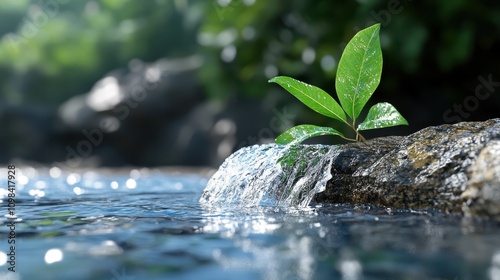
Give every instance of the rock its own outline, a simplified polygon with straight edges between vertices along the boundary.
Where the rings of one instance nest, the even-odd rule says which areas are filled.
[[[129,165],[150,166],[156,163],[162,164],[161,158],[168,157],[168,154],[161,154],[157,152],[165,144],[156,142],[157,137],[161,134],[160,130],[164,124],[168,124],[185,115],[205,101],[204,93],[197,77],[197,71],[202,65],[202,59],[196,55],[184,58],[170,59],[161,59],[151,63],[146,63],[136,59],[131,61],[128,68],[114,70],[98,81],[88,93],[75,96],[64,103],[59,107],[58,114],[60,124],[58,133],[67,140],[64,146],[71,150],[65,157],[64,165],[74,168],[78,166],[112,166]],[[152,155],[153,159],[144,158],[143,154],[146,149],[157,150]],[[171,164],[182,164],[175,161]]]
[[[201,58],[195,55],[189,57],[174,59],[161,59],[152,63],[146,63],[136,59],[132,60],[127,68],[114,70],[98,81],[88,93],[75,96],[60,106],[58,112],[59,121],[58,132],[66,142],[62,146],[72,151],[57,160],[70,167],[111,166],[129,165],[146,166],[180,165],[185,166],[217,166],[238,147],[271,141],[282,131],[289,126],[288,122],[294,115],[285,110],[277,110],[282,99],[269,95],[262,99],[235,96],[223,102],[219,100],[207,100],[198,78],[198,71],[203,65]]]
[[[96,83],[88,93],[75,96],[61,105],[58,113],[63,123],[67,126],[68,130],[79,131],[83,129],[99,128],[105,120],[113,119],[117,125],[113,132],[117,130],[125,130],[135,127],[138,122],[142,128],[144,120],[167,120],[184,114],[205,100],[202,88],[197,79],[197,72],[202,64],[201,58],[194,56],[174,59],[161,59],[152,63],[145,63],[137,59],[131,60],[128,69],[117,69],[112,71]]]
[[[0,104],[0,126],[3,130],[0,134],[0,162],[7,163],[13,160],[21,158],[28,161],[43,161],[50,162],[55,157],[62,154],[61,143],[54,139],[53,135],[57,134],[53,124],[56,122],[56,114],[48,107],[42,105],[38,106],[24,104],[20,105],[14,105]]]
[[[194,166],[219,166],[237,147],[254,144],[262,138],[263,131],[269,130],[269,121],[272,117],[272,112],[262,106],[265,101],[240,98],[236,100],[230,100],[224,103],[218,102],[205,102],[194,108],[183,116],[164,123],[154,141],[142,150],[140,161],[149,165],[171,165]]]
[[[333,177],[327,184],[325,191],[317,194],[313,200],[317,202],[371,204],[389,207],[434,210],[443,210],[449,213],[462,213],[467,215],[491,217],[500,220],[500,119],[494,119],[483,122],[464,122],[453,125],[442,125],[423,129],[406,137],[392,137],[378,138],[362,143],[347,144],[341,147],[340,155],[333,159],[331,170]]]
[[[469,171],[471,180],[468,182],[466,190],[462,193],[461,197],[466,200],[465,208],[467,212],[478,215],[489,215],[500,216],[500,167],[499,163],[500,155],[500,141],[494,140],[481,150],[481,151],[475,162],[471,167]]]

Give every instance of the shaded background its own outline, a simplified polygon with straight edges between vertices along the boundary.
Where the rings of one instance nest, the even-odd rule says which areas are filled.
[[[270,142],[281,132],[295,124],[337,125],[335,121],[317,115],[276,85],[267,83],[268,79],[278,75],[288,75],[323,88],[335,97],[334,80],[337,65],[344,46],[357,31],[378,22],[382,24],[381,37],[384,59],[382,82],[368,105],[383,101],[391,102],[409,120],[410,126],[386,129],[365,133],[369,137],[395,134],[406,135],[426,126],[498,117],[500,80],[499,70],[500,3],[496,1],[450,1],[372,0],[344,1],[320,0],[166,0],[144,1],[104,0],[94,1],[44,0],[0,1],[0,163],[21,160],[73,167],[134,165],[139,166],[175,165],[217,166],[234,150],[247,145]],[[324,143],[338,143],[338,138],[324,137],[312,141]]]

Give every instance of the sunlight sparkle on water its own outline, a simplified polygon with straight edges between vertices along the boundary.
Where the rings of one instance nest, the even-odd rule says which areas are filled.
[[[59,178],[62,174],[62,170],[60,168],[56,167],[51,167],[49,171],[49,175],[54,179],[55,179]]]
[[[82,177],[78,174],[76,173],[72,173],[70,174],[69,174],[66,180],[69,185],[73,185],[79,182],[80,182],[81,178]]]
[[[30,189],[32,190],[29,190],[29,194],[30,196],[39,197],[37,198],[43,197],[45,196],[45,192],[41,190],[34,189]]]
[[[135,189],[137,185],[136,181],[133,179],[128,179],[126,182],[126,187],[129,189]]]
[[[6,264],[7,260],[7,256],[5,252],[1,251],[0,252],[0,266],[2,266]]]
[[[114,189],[118,189],[119,185],[118,182],[114,181],[113,180],[110,184],[111,188]]]
[[[18,183],[22,185],[25,185],[29,183],[29,179],[28,177],[24,175],[20,175],[18,179]]]
[[[493,280],[500,280],[500,251],[496,251],[498,252],[493,256],[491,266],[489,270],[490,278]]]
[[[47,264],[51,264],[57,262],[62,261],[63,257],[63,253],[60,249],[54,248],[56,249],[51,249],[46,252],[44,259]]]
[[[123,251],[114,241],[110,240],[105,240],[107,241],[103,241],[100,245],[94,246],[89,249],[89,254],[97,256],[102,256],[117,255],[123,253]]]
[[[43,189],[46,188],[47,184],[45,181],[39,180],[40,181],[36,181],[35,186],[35,188],[39,189]]]
[[[81,187],[75,187],[74,186],[73,191],[76,195],[80,195],[86,192],[84,191],[86,190],[79,188]]]

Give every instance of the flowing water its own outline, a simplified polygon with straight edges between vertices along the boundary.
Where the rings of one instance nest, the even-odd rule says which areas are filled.
[[[313,193],[325,187],[311,182],[328,180],[322,163],[311,161],[303,164],[299,154],[295,161],[285,157],[276,165],[275,161],[284,150],[270,146],[248,148],[225,163],[218,174],[208,183],[209,174],[203,171],[179,172],[149,169],[64,171],[56,167],[48,168],[16,167],[16,274],[7,274],[9,246],[7,242],[9,234],[6,200],[8,193],[6,187],[0,187],[1,210],[0,247],[0,279],[105,279],[109,280],[142,279],[400,279],[500,279],[500,224],[489,221],[477,221],[435,212],[400,210],[368,206],[317,204],[303,206]],[[312,147],[310,153],[335,154],[335,148]],[[6,186],[7,168],[0,168],[0,179]],[[281,184],[286,190],[277,192],[276,186]]]
[[[268,144],[243,148],[231,155],[221,166],[218,171],[210,180],[199,203],[211,206],[237,205],[250,207],[257,205],[307,207],[315,194],[324,190],[327,182],[331,178],[330,161],[337,155],[337,146],[308,145],[300,147]]]

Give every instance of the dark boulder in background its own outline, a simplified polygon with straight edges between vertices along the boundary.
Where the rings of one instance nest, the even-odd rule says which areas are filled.
[[[4,135],[0,137],[0,142],[6,149],[0,152],[0,162],[7,162],[12,159],[61,165],[68,168],[107,166],[162,166],[166,165],[189,166],[209,166],[216,167],[235,150],[243,146],[273,141],[279,132],[288,126],[291,120],[284,120],[277,111],[276,100],[241,97],[230,98],[224,101],[208,100],[198,79],[198,71],[204,65],[202,59],[196,56],[173,59],[161,59],[150,64],[139,60],[132,60],[126,68],[114,70],[98,81],[88,93],[77,95],[64,102],[57,110],[45,109],[40,106],[32,107],[25,105],[0,107],[0,123],[4,122]]]
[[[0,162],[9,162],[12,158],[35,159],[41,162],[51,161],[56,156],[62,156],[60,149],[61,145],[56,143],[54,136],[58,134],[54,125],[57,121],[57,116],[54,111],[44,107],[27,105],[28,104],[18,105],[6,105],[0,103],[0,127],[2,131],[0,134]]]

